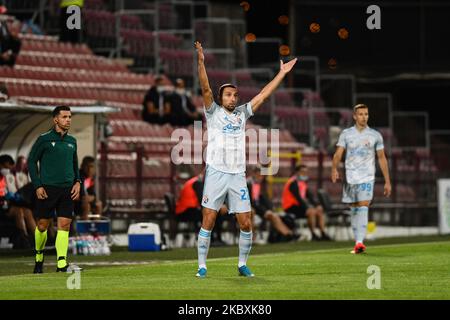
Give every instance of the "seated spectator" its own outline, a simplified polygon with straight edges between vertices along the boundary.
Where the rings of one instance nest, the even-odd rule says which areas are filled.
[[[7,65],[13,67],[20,50],[21,46],[21,41],[18,36],[20,29],[20,22],[10,19],[6,21],[0,21],[0,65]]]
[[[16,182],[18,189],[22,188],[30,182],[28,174],[27,159],[23,156],[19,156],[17,159],[15,169],[15,174]]]
[[[295,232],[286,225],[281,216],[273,211],[273,205],[268,196],[265,176],[262,175],[259,166],[252,171],[252,174],[247,181],[248,190],[250,197],[252,209],[256,215],[258,215],[264,221],[269,221],[271,226],[274,230],[271,231],[269,238],[269,242],[276,242],[275,239],[279,241],[289,241],[298,239],[300,237]],[[281,236],[277,238],[274,234],[274,231],[280,234]]]
[[[8,100],[9,98],[9,93],[5,84],[4,83],[0,83],[0,102],[4,102]]]
[[[101,216],[103,211],[103,206],[101,201],[97,199],[96,195],[95,184],[96,175],[95,159],[90,156],[85,156],[82,161],[80,171],[80,177],[82,181],[82,185],[80,189],[80,199],[75,204],[75,213],[80,216],[83,221],[89,218],[89,215]]]
[[[204,173],[202,172],[198,175],[193,177],[187,181],[186,181],[181,190],[178,200],[177,200],[175,209],[176,219],[179,222],[194,222],[197,230],[201,227],[202,219],[202,211],[201,202],[203,197],[204,179]],[[216,220],[215,226],[212,232],[212,245],[219,245],[223,244],[221,236],[223,217],[228,216],[228,209],[224,204],[219,211],[219,214]]]
[[[143,104],[142,119],[147,122],[152,123],[161,124],[168,123],[170,119],[171,107],[169,94],[165,93],[163,84],[165,79],[161,76],[157,76],[155,79],[155,85],[150,88],[146,94],[144,98]]]
[[[194,121],[202,121],[202,116],[196,109],[190,98],[190,93],[186,90],[185,85],[185,81],[179,77],[175,82],[175,89],[171,97],[171,118],[170,123],[175,126],[186,126],[194,123]]]
[[[282,197],[282,206],[286,213],[293,214],[297,219],[306,217],[308,226],[312,236],[312,240],[331,240],[325,231],[324,209],[319,205],[308,186],[307,182],[308,180],[308,168],[304,165],[300,165],[296,167],[296,173],[287,182],[284,187]],[[316,226],[319,227],[321,233],[321,237],[317,236],[314,230],[315,230]]]
[[[34,23],[32,19],[28,19],[30,20],[23,21],[22,27],[21,29],[21,33],[28,34],[43,35],[45,34],[39,26],[35,23]]]
[[[31,205],[26,202],[23,197],[23,190],[18,191],[14,171],[14,161],[12,157],[8,155],[0,155],[0,179],[1,181],[0,186],[2,189],[1,193],[3,196],[3,209],[6,216],[15,219],[16,226],[19,231],[16,238],[13,242],[15,248],[29,248],[33,247],[34,233],[36,227],[36,223],[33,216]],[[32,191],[34,194],[34,189]]]

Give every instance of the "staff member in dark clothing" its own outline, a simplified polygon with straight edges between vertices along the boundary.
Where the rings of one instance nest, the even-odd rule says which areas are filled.
[[[53,117],[54,127],[49,131],[40,135],[34,144],[28,157],[28,165],[30,177],[36,191],[37,200],[36,205],[37,227],[35,233],[36,255],[34,273],[43,273],[43,252],[47,238],[47,230],[55,211],[57,216],[57,235],[55,244],[57,253],[57,272],[66,272],[68,267],[67,259],[68,241],[70,226],[73,216],[74,206],[73,201],[79,198],[81,181],[79,176],[77,152],[77,142],[75,138],[67,133],[70,128],[72,115],[69,106],[58,106],[53,111]],[[37,165],[39,161],[39,171]]]
[[[87,156],[83,158],[80,169],[80,178],[82,182],[80,193],[80,200],[75,203],[75,214],[81,216],[81,219],[86,220],[88,219],[90,215],[100,216],[103,211],[102,202],[97,198],[95,184],[95,173],[96,175],[95,157]]]
[[[247,181],[247,185],[252,208],[256,214],[264,220],[270,221],[271,226],[283,237],[280,237],[280,241],[287,241],[296,240],[300,237],[284,223],[281,216],[273,211],[273,205],[267,194],[267,183],[264,177],[261,173],[261,168],[257,167],[252,170],[252,176]]]
[[[5,21],[0,21],[0,65],[7,65],[13,67],[20,50],[21,46],[21,41],[18,36],[18,29],[17,22]]]
[[[178,77],[175,82],[175,89],[171,97],[171,116],[170,123],[174,126],[187,126],[194,123],[194,121],[201,121],[202,117],[200,113],[197,112],[194,104],[192,103],[189,92],[186,89],[184,80]]]
[[[312,240],[331,240],[325,231],[325,226],[323,209],[317,202],[309,189],[307,184],[308,178],[307,174],[308,170],[305,165],[298,165],[296,169],[295,175],[290,178],[284,187],[282,197],[282,207],[285,212],[294,214],[298,218],[307,218],[307,222],[312,236]],[[316,224],[319,228],[321,233],[321,237],[317,236],[314,231]]]
[[[180,222],[195,222],[196,227],[200,227],[202,220],[202,215],[201,202],[203,197],[204,179],[203,172],[198,175],[193,177],[187,181],[185,183],[182,188],[175,208],[176,220]],[[218,245],[222,244],[221,233],[223,218],[228,212],[227,208],[223,205],[219,212],[218,218],[216,221],[216,228],[213,229],[212,239],[215,244]]]
[[[143,105],[142,115],[142,119],[150,123],[159,124],[164,124],[170,121],[171,106],[170,99],[168,95],[164,90],[164,78],[159,75],[155,77],[155,84],[147,92],[144,98]]]
[[[7,88],[5,84],[4,83],[0,83],[0,102],[4,102],[8,100],[9,98],[9,93]]]

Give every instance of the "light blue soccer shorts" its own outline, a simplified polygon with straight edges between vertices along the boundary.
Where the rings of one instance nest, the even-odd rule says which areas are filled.
[[[344,183],[343,190],[342,203],[354,203],[362,201],[371,201],[373,198],[374,181],[358,184],[352,184]]]
[[[205,180],[203,192],[202,205],[204,207],[218,211],[227,199],[227,205],[229,210],[229,214],[248,212],[251,211],[250,201],[245,174],[245,172],[235,174],[218,171],[207,165],[205,176]]]

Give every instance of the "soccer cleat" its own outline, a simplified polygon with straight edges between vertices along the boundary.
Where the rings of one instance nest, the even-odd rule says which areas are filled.
[[[240,276],[249,277],[254,277],[254,275],[246,265],[243,266],[239,267],[238,266],[238,271]]]
[[[331,237],[329,236],[325,233],[323,233],[321,239],[323,241],[332,241]]]
[[[34,269],[33,273],[35,274],[39,274],[43,273],[43,261],[41,262],[37,262],[36,260]]]
[[[353,254],[357,254],[364,253],[366,251],[366,247],[361,243],[357,243],[354,248],[351,252]]]
[[[207,273],[207,269],[205,268],[199,268],[197,273],[196,276],[196,277],[201,278],[205,278]]]
[[[56,272],[67,272],[67,270],[69,266],[69,265],[66,261],[66,265],[65,266],[61,268],[57,267]],[[62,260],[66,260],[66,258],[64,257],[60,257],[59,256],[58,261]]]
[[[314,241],[320,241],[321,239],[321,238],[317,236],[317,235],[313,233],[312,236],[311,240]]]

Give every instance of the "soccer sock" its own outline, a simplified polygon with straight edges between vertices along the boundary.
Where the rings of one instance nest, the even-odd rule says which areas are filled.
[[[56,248],[57,256],[57,262],[58,268],[62,268],[66,266],[67,264],[66,260],[68,248],[68,243],[69,231],[58,230],[55,244]],[[60,257],[64,257],[64,260],[59,260]]]
[[[42,262],[44,258],[43,250],[45,247],[45,246],[47,239],[47,230],[43,231],[45,232],[40,232],[38,228],[39,227],[36,227],[35,232],[35,248],[37,253],[36,254],[36,262]]]
[[[358,208],[356,207],[352,207],[350,208],[351,214],[351,225],[353,232],[356,243],[359,237],[358,232],[358,223],[359,219],[358,214]]]
[[[358,227],[357,225],[358,231],[358,237],[356,238],[356,242],[364,243],[363,242],[366,234],[368,221],[368,212],[369,208],[367,206],[363,206],[358,208],[357,214],[358,218]]]
[[[201,227],[198,237],[198,259],[199,269],[202,268],[206,268],[206,263],[207,255],[209,250],[211,238],[211,231],[206,230],[202,228]]]
[[[245,231],[240,230],[239,245],[239,260],[238,267],[240,267],[246,265],[247,261],[252,245],[252,231],[248,232],[243,232]]]

